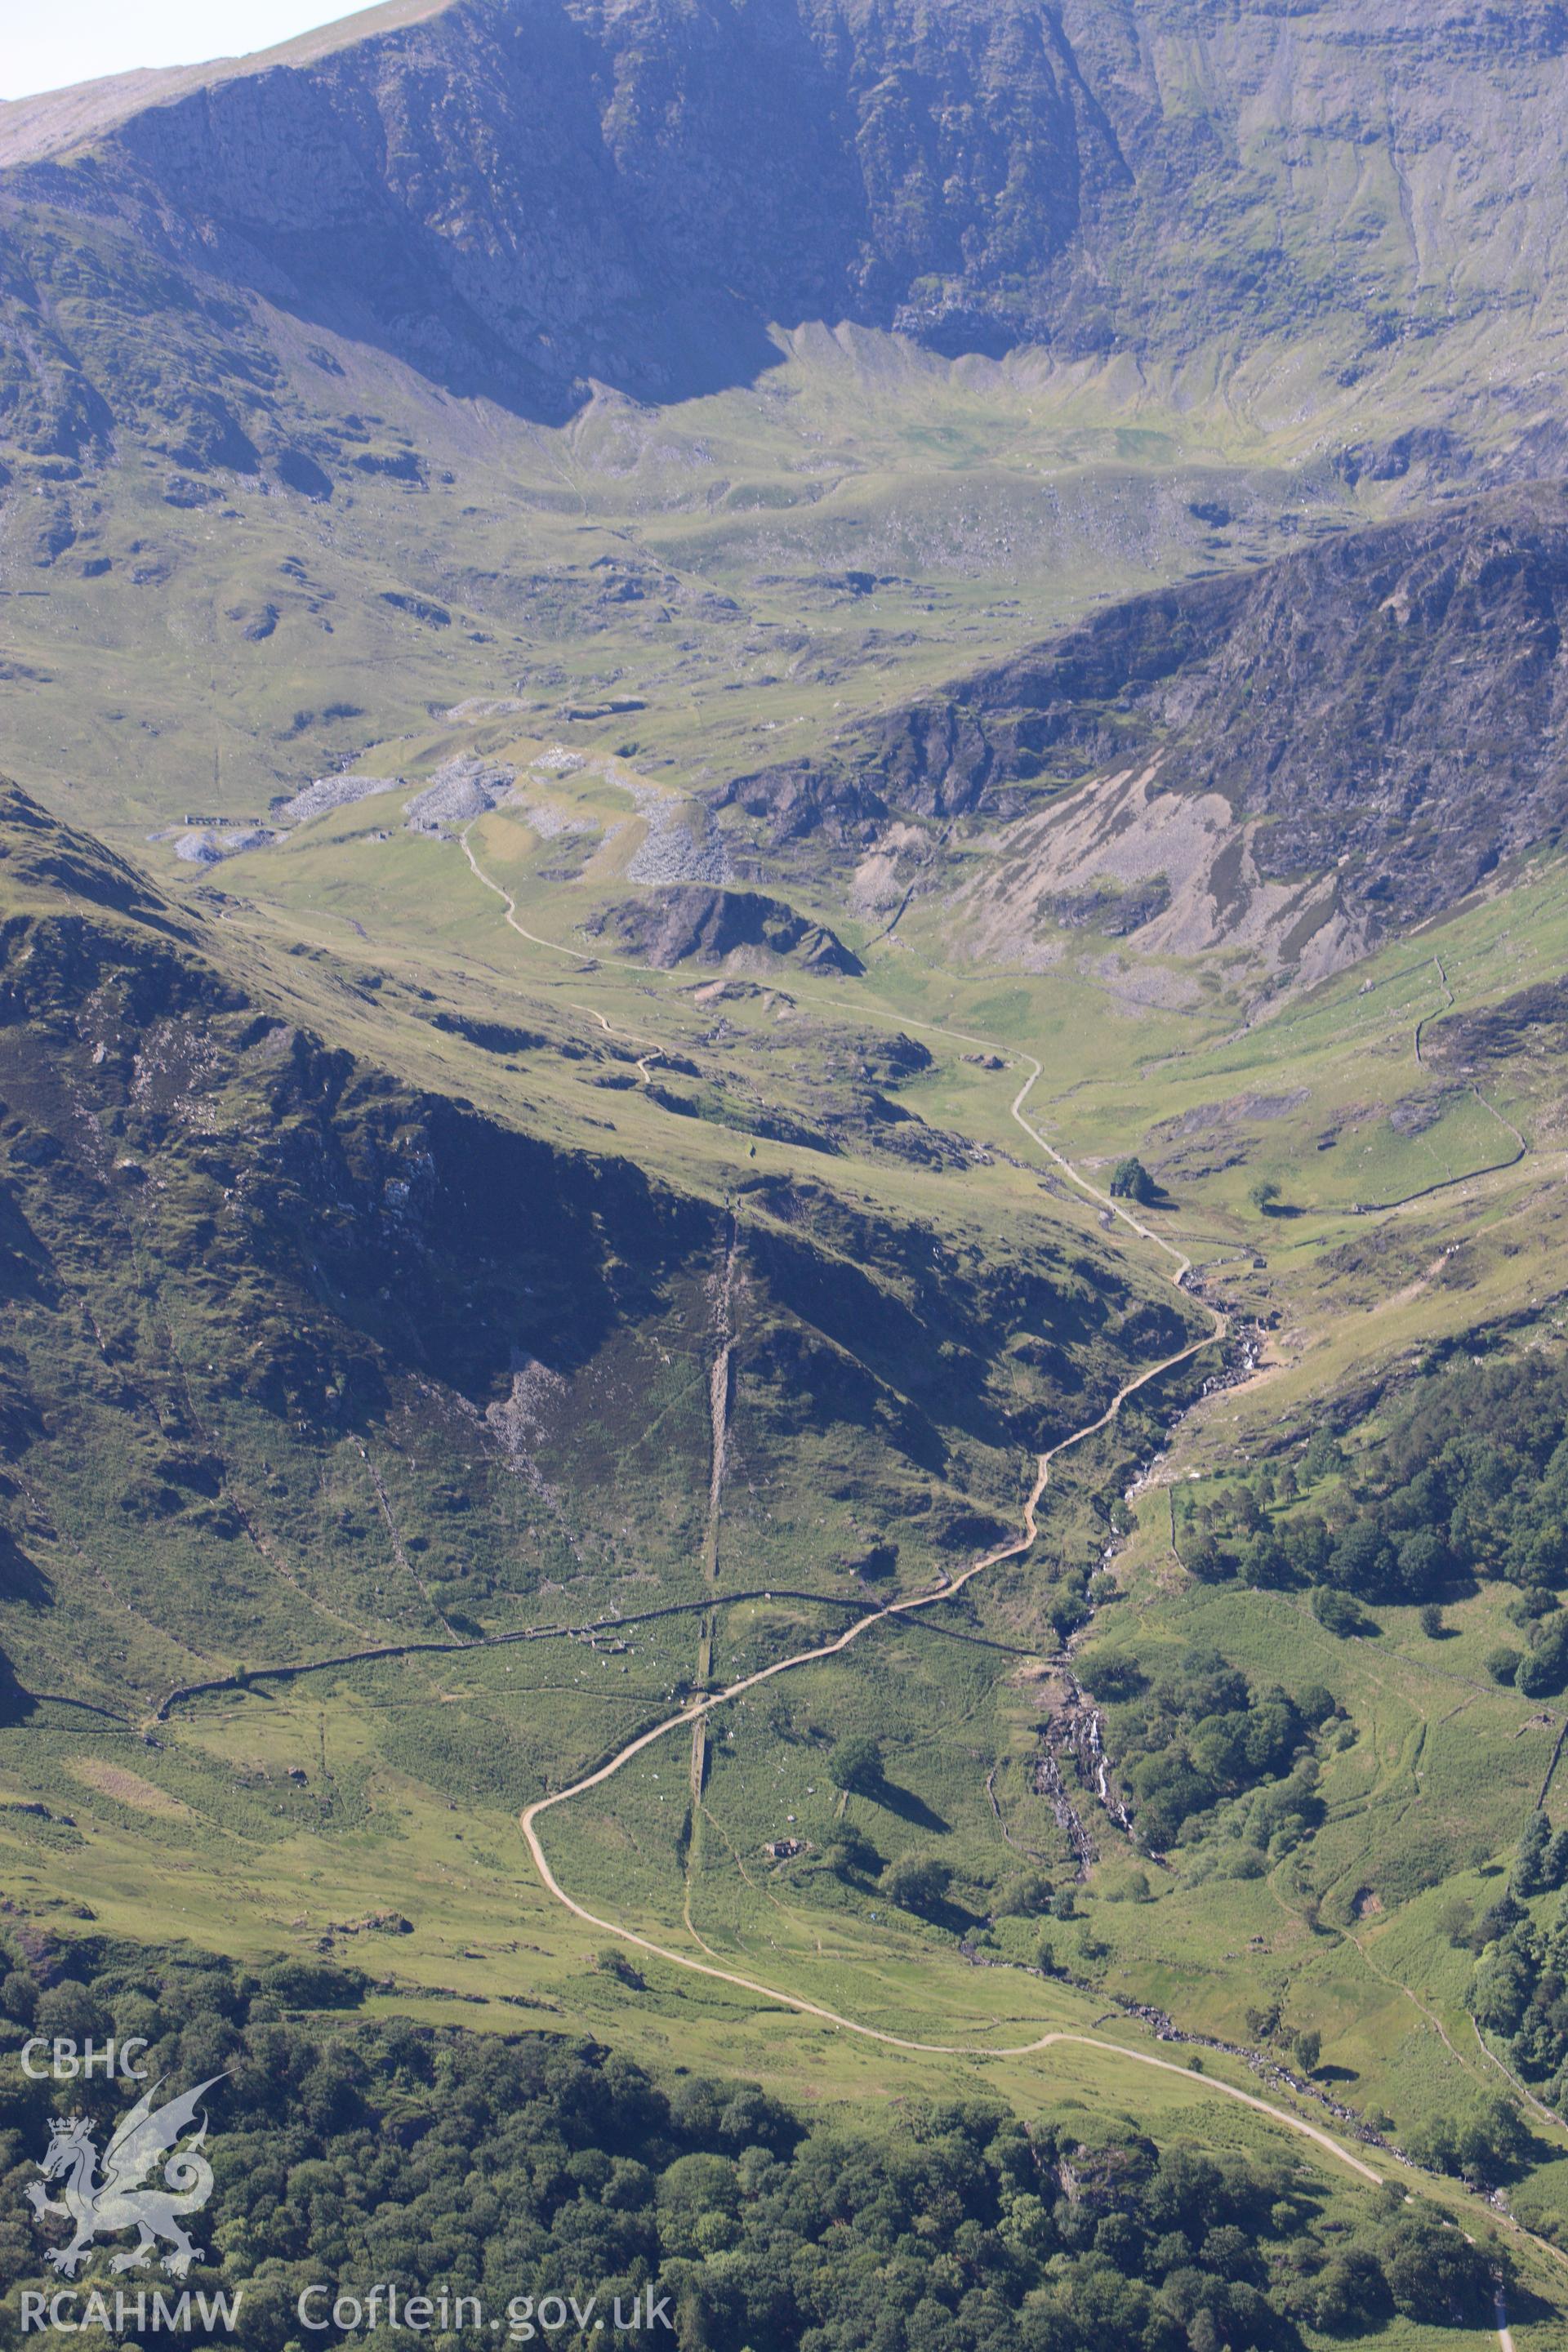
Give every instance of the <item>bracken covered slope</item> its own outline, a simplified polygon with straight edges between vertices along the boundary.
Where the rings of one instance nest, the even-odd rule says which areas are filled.
[[[799,1563],[851,1592],[856,1507],[871,1508],[910,1576],[1011,1526],[1026,1453],[1180,1341],[1183,1311],[1140,1290],[1101,1252],[1037,1214],[1022,1220],[1012,1248],[952,1264],[932,1228],[810,1182],[756,1179],[737,1215],[617,1156],[563,1149],[330,1045],[255,973],[237,973],[220,921],[176,914],[133,869],[8,785],[0,798],[0,1643],[24,1690],[66,1689],[116,1708],[232,1666],[507,1628],[563,1584],[592,1614],[630,1577],[644,1604],[694,1591],[708,1483],[714,1281],[726,1258],[744,1312],[731,1420],[735,1453],[769,1507],[736,1525],[737,1557]]]

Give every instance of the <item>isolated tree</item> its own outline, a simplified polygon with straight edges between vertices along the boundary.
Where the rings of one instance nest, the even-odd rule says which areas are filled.
[[[1457,1949],[1468,1948],[1471,1943],[1475,1923],[1471,1907],[1461,1895],[1447,1896],[1438,1907],[1436,1916],[1436,1926],[1450,1946]]]
[[[1447,1631],[1441,1607],[1434,1602],[1428,1602],[1419,1610],[1418,1621],[1422,1633],[1427,1637],[1434,1640],[1442,1638]]]
[[[1130,1199],[1141,1204],[1149,1204],[1156,1198],[1157,1189],[1153,1179],[1137,1156],[1121,1159],[1117,1164],[1111,1178],[1110,1189],[1112,1197]]]
[[[1279,1185],[1274,1180],[1260,1178],[1254,1181],[1248,1189],[1248,1197],[1260,1214],[1270,1215],[1282,1196]]]
[[[883,1778],[882,1757],[877,1739],[864,1735],[852,1735],[836,1743],[826,1760],[827,1776],[835,1786],[847,1792],[870,1793],[879,1787]]]
[[[1303,2074],[1309,2076],[1315,2074],[1321,2057],[1321,2036],[1315,2029],[1303,2029],[1295,2034],[1292,2045],[1293,2053]]]
[[[939,1907],[946,1895],[952,1874],[948,1864],[935,1858],[909,1853],[891,1864],[882,1874],[881,1892],[899,1907],[924,1915]]]
[[[1311,1595],[1312,1614],[1325,1629],[1341,1638],[1349,1638],[1375,1629],[1349,1594],[1326,1587],[1320,1587]]]

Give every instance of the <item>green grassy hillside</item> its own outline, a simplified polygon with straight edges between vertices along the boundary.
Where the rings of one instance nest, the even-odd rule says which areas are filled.
[[[247,2347],[294,2352],[300,2267],[541,2294],[573,2243],[603,2281],[671,2287],[679,2352],[1290,2352],[1568,2346],[1568,1842],[1563,1194],[1568,877],[1562,856],[1561,11],[1166,4],[662,11],[397,5],[266,58],[0,109],[0,667],[14,784],[0,791],[0,2048],[131,2018],[168,2067],[232,2072],[221,2274],[256,2291]],[[4,2320],[40,2273],[31,2218],[46,2090],[0,2088]]]
[[[595,884],[544,872],[563,837],[495,811],[460,845],[386,828],[386,793],[329,814],[178,902],[15,794],[7,811],[6,1154],[12,1265],[4,1838],[24,1913],[68,1933],[178,1934],[253,1962],[323,1951],[369,1970],[395,2009],[436,2020],[454,1993],[501,2024],[523,2008],[659,2059],[756,2072],[791,2096],[819,2088],[821,2025],[721,1982],[725,1970],[932,2052],[833,2036],[837,2096],[984,2076],[1007,2100],[1103,2085],[1151,2046],[1138,2008],[1165,2011],[1215,2078],[1415,2162],[1445,2116],[1485,2125],[1509,2084],[1470,2024],[1476,1960],[1444,1906],[1486,1910],[1552,1759],[1555,1709],[1490,1679],[1510,1588],[1444,1590],[1444,1640],[1374,1595],[1375,1643],[1342,1639],[1312,1615],[1310,1585],[1255,1593],[1184,1568],[1208,1504],[1229,1525],[1238,1467],[1296,1454],[1325,1409],[1352,1434],[1392,1378],[1533,1328],[1553,1246],[1548,1175],[1556,1099],[1535,974],[1551,970],[1554,868],[1450,920],[1436,975],[1406,947],[1239,1034],[1223,996],[1202,1019],[1131,1005],[1063,975],[987,979],[851,928],[859,979],[776,958],[639,970],[572,946]],[[1155,1173],[1149,1227],[1188,1251],[1261,1374],[1194,1402],[1214,1354],[1128,1404],[1114,1428],[1058,1463],[1034,1546],[943,1601],[676,1729],[602,1788],[542,1817],[551,1865],[574,1901],[668,1954],[586,1969],[615,1937],[562,1909],[531,1871],[515,1817],[688,1702],[834,1635],[1013,1536],[1033,1451],[1083,1424],[1119,1381],[1203,1333],[1136,1234],[1120,1242],[1006,1115],[1031,1055],[1044,1067],[1025,1115],[1096,1181],[1131,1150]],[[1277,1732],[1158,1842],[1104,1805],[1079,1735],[1108,1651],[1153,1685],[1211,1653]],[[1539,2240],[1558,2229],[1561,2127],[1515,2095],[1524,2140],[1481,2160]],[[1477,1126],[1387,1118],[1452,1065],[1485,1076]],[[1365,1133],[1376,1102],[1379,1210],[1303,1138]],[[1115,1791],[1140,1788],[1136,1698],[1113,1697],[1102,1729]],[[568,815],[628,804],[580,770],[539,782]],[[1112,2055],[984,2057],[1063,2031],[1112,2042]],[[1216,1755],[1214,1701],[1186,1697],[1173,1718],[1179,1745]],[[879,1759],[847,1789],[837,1755],[858,1739]],[[395,757],[413,792],[450,743]],[[722,1358],[722,1462],[714,1501],[715,1370]],[[1282,1191],[1268,1214],[1247,1196],[1260,1168]]]

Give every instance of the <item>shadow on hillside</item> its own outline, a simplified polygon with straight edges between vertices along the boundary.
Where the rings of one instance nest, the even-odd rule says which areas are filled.
[[[914,1792],[884,1780],[873,1790],[867,1792],[876,1802],[908,1824],[933,1834],[950,1833],[952,1824]]]
[[[0,1600],[20,1602],[33,1609],[51,1608],[54,1601],[53,1589],[49,1580],[6,1530],[0,1528]]]
[[[0,1651],[0,1728],[16,1727],[33,1715],[36,1704],[33,1696],[17,1680],[8,1657]]]

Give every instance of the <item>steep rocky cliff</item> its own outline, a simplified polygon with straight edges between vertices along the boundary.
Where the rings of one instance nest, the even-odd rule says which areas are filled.
[[[1552,440],[1551,404],[1523,362],[1558,315],[1568,16],[1555,0],[1500,11],[1384,0],[1282,9],[1272,0],[1079,0],[916,7],[911,0],[458,0],[444,9],[390,8],[237,67],[104,86],[98,96],[0,109],[11,351],[0,412],[32,447],[71,446],[134,408],[170,371],[142,321],[171,324],[187,372],[217,373],[208,455],[242,464],[279,390],[251,339],[259,302],[392,351],[445,389],[560,417],[596,378],[654,400],[744,376],[767,362],[766,322],[823,318],[903,329],[948,353],[1042,343],[1068,357],[1122,349],[1157,363],[1292,341],[1346,384],[1397,344],[1426,373],[1466,373],[1487,325],[1523,434]]]
[[[1260,925],[1279,961],[1297,962],[1313,940],[1338,962],[1389,928],[1449,906],[1509,859],[1557,839],[1568,816],[1568,671],[1561,656],[1568,606],[1568,495],[1546,490],[1478,499],[1433,517],[1332,536],[1260,571],[1213,578],[1113,606],[1084,626],[867,726],[833,761],[764,770],[718,794],[775,858],[831,862],[874,846],[898,823],[929,827],[975,817],[1011,820],[1013,905],[1152,945],[1199,947]]]
[[[1289,532],[1484,479],[1550,477],[1562,463],[1568,12],[1537,0],[1504,15],[1450,0],[1214,1],[867,0],[399,0],[263,58],[0,111],[0,543],[12,603],[4,673],[24,686],[31,774],[65,756],[110,774],[129,741],[121,686],[66,685],[48,617],[128,646],[162,688],[134,723],[183,760],[176,808],[216,757],[205,711],[193,730],[182,646],[207,643],[255,700],[221,751],[238,809],[263,807],[302,730],[323,764],[414,706],[507,688],[544,638],[564,725],[615,704],[574,698],[554,649],[613,593],[622,635],[595,662],[636,709],[686,703],[653,639],[677,614],[736,625],[759,588],[885,581],[904,600],[899,623],[822,646],[756,606],[802,695],[768,715],[812,753],[725,792],[770,840],[871,843],[889,811],[943,819],[982,804],[1022,814],[1015,786],[1112,767],[1124,749],[1168,744],[1161,792],[1198,775],[1258,828],[1246,870],[1283,887],[1332,869],[1351,931],[1430,908],[1552,827],[1558,501],[1408,524],[1144,599],[838,744],[832,732],[897,689],[876,666],[945,628],[942,676],[965,642],[944,579],[1013,576],[1013,517],[1026,512],[1073,596],[1273,552]],[[773,327],[816,319],[899,331],[947,355],[1041,347],[1006,372],[1007,434],[930,419],[910,396],[891,446],[870,427],[881,399],[874,354],[751,480],[752,450],[728,414],[709,449],[689,410],[664,448],[654,403],[762,377],[781,354]],[[691,729],[665,756],[703,779],[754,768],[757,751]],[[1087,846],[1047,858],[1040,888],[1099,921]],[[1113,933],[1161,919],[1160,866],[1121,876]],[[655,548],[623,579],[624,541],[703,509],[714,528]],[[617,537],[593,554],[579,531],[634,473]],[[984,406],[999,376],[899,363]],[[907,515],[884,522],[879,478],[920,473],[933,451]],[[1021,601],[986,614],[991,647],[1035,635]],[[1026,447],[1034,383],[1051,403],[1058,439]],[[1142,520],[1124,489],[1134,467],[1169,485]],[[769,428],[801,401],[795,358],[775,377]],[[1098,470],[1058,493],[1081,429]],[[790,513],[795,570],[779,572],[773,509]],[[569,451],[533,426],[578,419]],[[1470,789],[1484,744],[1491,796]]]

